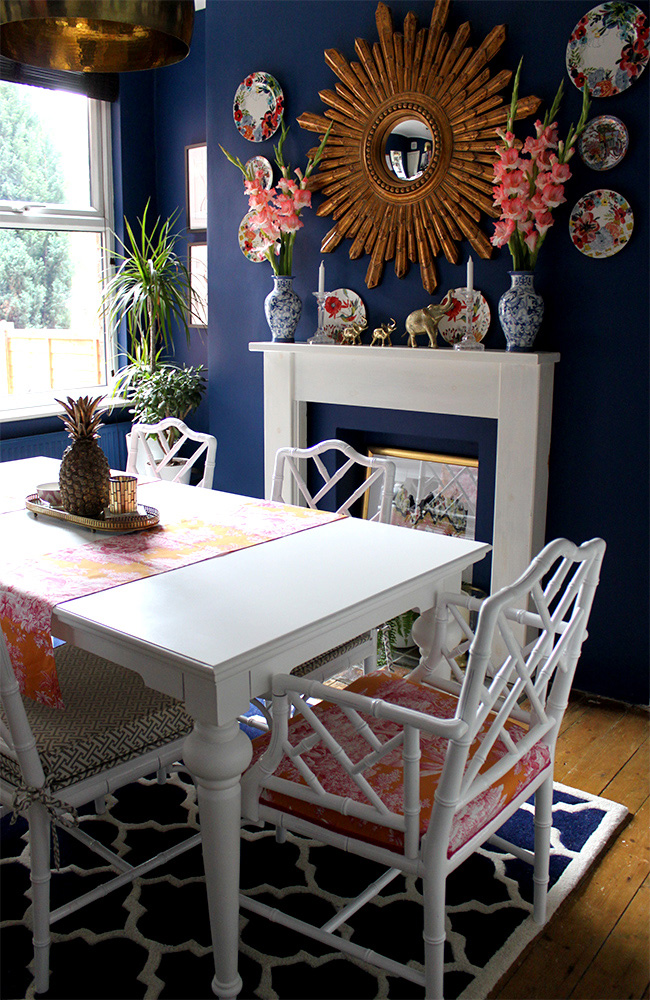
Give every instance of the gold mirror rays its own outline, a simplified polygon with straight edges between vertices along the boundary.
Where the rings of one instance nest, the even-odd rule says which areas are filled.
[[[319,216],[331,215],[335,223],[322,242],[321,252],[331,252],[345,239],[351,239],[350,259],[371,256],[365,282],[370,289],[381,282],[385,263],[394,259],[396,276],[405,277],[411,262],[419,263],[423,286],[431,294],[438,285],[435,259],[442,253],[450,263],[458,263],[458,243],[466,238],[479,257],[490,258],[492,246],[480,227],[481,213],[498,218],[492,199],[492,180],[497,128],[506,124],[509,107],[498,94],[507,86],[513,74],[506,69],[491,77],[488,64],[505,42],[505,25],[495,27],[474,51],[469,43],[470,23],[461,24],[453,38],[445,30],[450,0],[436,0],[429,28],[418,29],[415,13],[406,14],[402,33],[394,33],[390,8],[380,2],[375,13],[379,42],[355,39],[357,61],[349,63],[338,50],[325,50],[325,61],[338,78],[334,89],[318,92],[327,108],[323,115],[306,112],[297,120],[304,129],[323,135],[333,122],[319,171],[310,187],[321,190],[325,198],[317,210]],[[431,136],[431,147],[421,169],[400,177],[399,157],[396,170],[389,165],[392,137],[403,131],[405,122]],[[516,118],[524,118],[536,111],[541,100],[532,96],[518,100]]]

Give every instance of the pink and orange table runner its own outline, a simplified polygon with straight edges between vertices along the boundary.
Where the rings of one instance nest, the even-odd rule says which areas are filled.
[[[161,522],[157,527],[140,532],[115,535],[70,528],[61,521],[57,541],[35,558],[17,553],[15,545],[2,546],[3,537],[16,532],[38,532],[45,520],[0,499],[0,547],[11,554],[0,563],[0,622],[21,690],[28,696],[53,707],[64,707],[52,650],[51,623],[52,609],[59,603],[281,537],[338,519],[341,515],[218,493],[219,506],[207,505],[202,516],[184,517],[178,498],[187,497],[184,487],[170,493],[169,484],[139,486],[138,501],[160,508]],[[177,502],[165,507],[161,501],[172,496]]]

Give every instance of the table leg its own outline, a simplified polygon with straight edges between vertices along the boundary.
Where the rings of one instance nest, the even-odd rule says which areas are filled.
[[[215,969],[212,990],[220,1000],[234,1000],[242,989],[242,982],[238,972],[239,916],[239,886],[241,775],[250,762],[252,754],[251,743],[235,721],[219,726],[197,721],[184,746],[184,760],[196,784],[199,808],[203,855]]]

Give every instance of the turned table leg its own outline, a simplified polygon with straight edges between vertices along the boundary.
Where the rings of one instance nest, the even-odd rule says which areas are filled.
[[[184,760],[196,784],[201,827],[203,855],[215,968],[212,990],[220,1000],[234,1000],[242,989],[242,982],[238,972],[239,914],[239,887],[241,775],[248,765],[252,755],[251,743],[235,721],[219,726],[196,721],[194,729],[185,742]]]

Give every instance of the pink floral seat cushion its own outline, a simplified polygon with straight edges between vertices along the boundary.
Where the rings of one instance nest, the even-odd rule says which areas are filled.
[[[551,763],[549,749],[538,742],[497,783],[489,787],[457,812],[454,818],[448,853],[452,855],[475,835],[529,785],[535,777]],[[325,827],[379,846],[399,851],[403,851],[403,834],[399,831],[308,803],[281,793],[264,789],[260,802]],[[417,710],[441,718],[452,718],[456,713],[457,697],[423,684],[406,681],[380,670],[360,678],[348,686],[347,690]],[[446,739],[421,733],[420,790],[420,837],[426,833],[448,746]],[[325,747],[320,743],[302,756],[326,791],[361,802],[367,801],[362,792]],[[402,769],[402,747],[391,751],[364,775],[392,812],[403,814]],[[355,732],[350,722],[337,706],[322,701],[315,710],[354,763],[369,753],[369,744]],[[302,716],[296,715],[289,723],[290,741],[295,745],[314,732]],[[285,756],[274,773],[279,777],[305,785],[304,780],[292,762]],[[371,727],[382,742],[394,736],[399,727],[393,722],[371,719]],[[485,771],[507,753],[504,744],[497,739],[480,771]],[[505,725],[515,744],[526,734],[526,728],[510,719]],[[253,764],[268,747],[270,736],[266,735],[253,742]],[[475,754],[490,724],[487,720],[470,750],[470,758]]]

